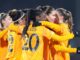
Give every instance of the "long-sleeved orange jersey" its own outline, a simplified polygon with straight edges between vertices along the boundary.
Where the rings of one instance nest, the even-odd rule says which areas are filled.
[[[29,37],[26,44],[28,45],[25,47],[23,45],[23,50],[24,50],[23,52],[24,54],[23,53],[24,57],[23,55],[24,60],[26,59],[27,60],[47,60],[48,58],[49,53],[48,49],[49,45],[49,40],[51,37],[51,32],[49,30],[42,26],[36,26],[38,27],[33,27],[29,29],[28,28],[28,33]],[[46,30],[46,34],[45,32]],[[26,54],[25,55],[25,53],[26,53]]]
[[[49,49],[48,49],[49,48],[49,43],[51,39],[51,41],[59,41],[57,37],[59,37],[61,40],[60,41],[66,41],[67,39],[71,39],[71,36],[73,36],[73,34],[69,34],[65,36],[60,36],[49,30],[50,30],[42,26],[32,27],[32,28],[29,28],[28,33],[29,34],[29,40],[27,41],[27,48],[26,48],[28,50],[24,51],[25,49],[24,46],[22,47],[23,51],[22,51],[22,56],[20,55],[20,56],[18,56],[18,54],[16,54],[16,55],[15,54],[12,54],[13,57],[14,57],[14,59],[16,59],[21,56],[21,57],[24,57],[22,58],[23,60],[28,59],[28,60],[41,60],[44,59],[44,60],[48,60],[49,59]],[[20,47],[21,48],[21,46],[19,46],[19,44],[16,45],[15,43],[20,43],[19,40],[18,40],[18,42],[17,42],[17,40],[16,40],[17,38],[16,37],[18,37],[18,39],[21,39],[18,37],[17,33],[20,34],[22,33],[21,31],[22,31],[22,29],[20,30],[18,26],[11,25],[9,28],[11,32],[8,35],[13,35],[14,38],[14,41],[16,42],[14,43],[15,45],[14,46],[10,46],[13,47],[16,52],[17,53],[17,49],[15,49]],[[11,58],[11,60],[12,60],[13,58],[11,58],[9,55],[8,58]],[[15,46],[16,48],[14,48],[14,46]],[[68,36],[69,38],[67,38]],[[33,42],[34,40],[35,42]],[[25,58],[25,59],[23,59],[23,58]],[[64,38],[66,38],[64,39]],[[29,41],[29,43],[28,42]],[[26,52],[26,54],[25,53]],[[36,58],[36,57],[38,57]],[[18,30],[19,29],[19,30]],[[55,37],[55,38],[54,37]],[[18,47],[17,46],[18,46]],[[21,53],[20,53],[21,54]],[[24,54],[23,54],[24,53]],[[14,56],[15,55],[15,56]],[[40,59],[39,59],[40,58]]]
[[[0,47],[0,53],[1,51],[0,56],[0,60],[6,60],[6,58],[10,58],[11,60],[15,58],[11,58],[13,57],[15,57],[16,60],[20,57],[21,56],[19,56],[22,50],[21,47],[22,49],[20,38],[21,40],[21,35],[23,26],[16,25],[13,23],[12,22],[9,26],[9,27],[2,31],[0,31],[0,44],[1,42]],[[13,48],[13,52],[11,53],[9,52],[10,48],[10,44],[12,44],[11,48]],[[13,43],[10,43],[11,41],[10,42],[9,37],[11,37],[12,35]],[[18,49],[17,50],[17,48],[18,48]],[[6,50],[6,51],[5,52],[5,50]],[[15,51],[15,52],[14,53],[14,51]],[[14,56],[14,55],[15,55],[16,56]],[[3,59],[3,57],[4,57],[4,58]]]
[[[6,57],[6,59],[11,60],[20,60],[21,55],[22,51],[22,46],[21,35],[23,34],[21,34],[24,27],[22,24],[22,26],[14,24],[13,22],[11,25],[10,23],[10,26],[8,28],[8,38],[7,36],[8,44],[8,49]]]
[[[60,38],[60,41],[66,41],[67,39],[71,39],[72,38],[72,36],[75,36],[71,33],[65,36],[60,36],[53,32],[54,32],[49,30],[49,29],[45,28],[44,26],[37,26],[37,27],[32,27],[32,28],[28,29],[28,35],[29,35],[29,38],[28,41],[27,41],[28,45],[27,45],[27,48],[24,48],[24,51],[23,52],[24,52],[24,54],[23,55],[25,55],[25,57],[23,56],[24,59],[26,59],[26,60],[41,60],[44,59],[44,60],[49,60],[49,43],[50,43],[50,41],[59,41],[58,39]],[[38,46],[39,46],[39,48],[37,47],[36,51],[36,50],[31,48],[30,45],[32,46],[34,46],[33,48],[35,47],[36,45],[33,45],[34,43],[37,44],[37,42],[32,42],[36,40],[39,40],[38,44],[39,43]],[[31,43],[33,44],[31,45],[30,42],[28,42],[28,41],[30,41],[30,40],[32,41]],[[33,36],[32,40],[31,40],[31,36]],[[25,49],[27,50],[25,51]],[[59,37],[59,38],[56,37]],[[35,38],[37,38],[35,39]],[[41,44],[39,45],[39,44]],[[32,51],[32,50],[34,50]],[[25,53],[26,52],[26,54]],[[35,53],[37,53],[35,54]],[[26,56],[28,56],[26,57]],[[65,39],[64,39],[65,38]],[[36,57],[37,56],[37,57]]]
[[[56,41],[55,43],[51,43],[50,45],[51,49],[57,51],[56,53],[52,53],[54,51],[51,52],[52,54],[53,57],[51,57],[55,60],[70,60],[69,52],[70,53],[76,53],[77,49],[75,48],[69,48],[67,47],[68,43],[68,40],[64,41],[59,43],[59,40],[56,44]],[[69,34],[70,32],[69,31],[68,24],[63,23],[61,24],[57,24],[46,21],[42,21],[41,23],[43,23],[41,24],[51,29],[57,33],[59,35],[65,35],[65,36]],[[72,38],[74,37],[73,35]],[[59,37],[58,39],[60,40]],[[53,44],[53,49],[52,47]],[[70,37],[66,37],[68,38]],[[60,55],[60,59],[59,57]],[[64,37],[64,39],[65,39],[65,38]],[[71,39],[69,39],[69,40],[70,40]],[[62,53],[61,54],[61,52],[62,52]],[[64,53],[63,54],[63,52],[64,52]],[[69,53],[66,53],[67,52]],[[62,57],[62,58],[61,59],[61,57]]]
[[[0,60],[5,60],[5,58],[7,51],[8,45],[8,41],[4,38],[6,38],[8,29],[7,28],[4,30],[0,31]]]
[[[6,57],[6,59],[11,60],[20,60],[22,49],[21,50],[22,46],[21,43],[22,45],[21,40],[21,35],[16,33],[17,32],[12,31],[8,31],[8,38],[7,36],[8,42],[8,49]]]

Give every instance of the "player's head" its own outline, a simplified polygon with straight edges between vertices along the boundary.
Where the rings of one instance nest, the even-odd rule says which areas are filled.
[[[40,16],[41,14],[40,15],[41,11],[40,10],[34,9],[30,9],[29,11],[28,9],[27,15],[27,19],[25,27],[24,27],[22,36],[24,36],[26,34],[26,30],[27,31],[31,21],[33,22],[33,26],[38,26],[39,24],[38,19],[37,21],[37,16]]]
[[[72,29],[73,24],[72,13],[69,11],[63,8],[58,8],[56,9],[57,13],[58,17],[59,17],[59,21],[60,23],[63,22],[68,24],[70,29]]]
[[[13,22],[14,22],[17,23],[15,22],[19,23],[19,21],[23,20],[23,19],[25,15],[21,10],[12,9],[14,10],[10,10],[9,13],[8,13],[11,18],[12,18]]]
[[[55,18],[54,11],[55,13],[55,8],[51,7],[53,6],[45,5],[47,6],[39,6],[36,8],[42,10],[43,14],[43,18],[46,20],[51,21],[49,22],[54,22]]]
[[[0,16],[1,24],[4,28],[8,27],[11,22],[12,22],[12,18],[6,13],[1,13]]]

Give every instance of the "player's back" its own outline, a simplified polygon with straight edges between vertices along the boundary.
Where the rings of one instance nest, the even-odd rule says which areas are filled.
[[[48,56],[49,50],[48,51],[49,46],[48,48],[49,42],[48,38],[46,38],[46,35],[49,35],[48,33],[45,33],[49,31],[44,27],[42,26],[37,26],[35,27],[29,28],[27,32],[29,36],[29,39],[26,39],[26,49],[25,47],[24,49],[25,45],[23,48],[23,50],[26,50],[24,51],[23,52],[25,57],[24,56],[24,60],[26,59],[27,60],[48,60]],[[25,54],[24,52],[25,52],[27,53]],[[49,37],[50,36],[48,36],[48,37]]]

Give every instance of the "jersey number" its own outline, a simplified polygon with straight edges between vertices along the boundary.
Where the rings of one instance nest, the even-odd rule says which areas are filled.
[[[26,41],[26,42],[23,46],[23,50],[26,50],[31,49],[29,50],[34,51],[38,48],[39,44],[39,38],[37,34],[32,34],[29,39],[25,39]],[[36,37],[36,43],[35,47],[32,47],[32,43],[31,45],[32,41],[32,38],[35,37]],[[29,45],[30,46],[26,47],[27,43]]]

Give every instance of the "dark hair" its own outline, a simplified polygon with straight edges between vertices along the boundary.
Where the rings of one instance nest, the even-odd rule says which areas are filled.
[[[64,22],[67,21],[70,31],[72,31],[73,27],[73,23],[72,14],[71,12],[66,10],[67,9],[61,8],[57,8],[56,11],[58,11],[60,15],[64,17]]]
[[[39,6],[35,9],[41,10],[42,12],[41,19],[44,20],[48,21],[46,17],[47,16],[50,14],[52,14],[50,13],[56,9],[51,6],[47,5],[44,6]]]
[[[55,10],[56,9],[51,6],[47,5],[45,6],[39,6],[35,9],[38,9],[44,11],[42,12],[48,15],[52,12],[51,11]]]
[[[10,10],[8,13],[10,17],[11,17],[13,21],[15,21],[22,17],[24,14],[21,10],[12,9],[14,10]]]
[[[3,27],[2,20],[6,18],[7,14],[5,13],[0,13],[0,22],[2,27]]]
[[[22,9],[22,12],[26,13],[25,14],[31,9],[29,8],[25,8],[27,9]]]
[[[36,16],[40,16],[41,12],[40,10],[34,9],[30,9],[29,11],[28,9],[27,15],[27,19],[26,24],[23,30],[22,36],[23,38],[26,33],[26,31],[27,31],[31,21],[33,22],[33,26],[39,26],[39,22],[36,20]],[[27,35],[28,35],[28,34],[27,33]]]

